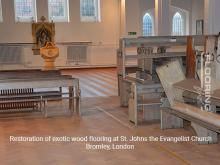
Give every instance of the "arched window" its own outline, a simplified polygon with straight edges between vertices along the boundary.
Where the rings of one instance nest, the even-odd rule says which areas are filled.
[[[183,35],[184,33],[184,25],[182,17],[180,13],[178,12],[177,11],[173,17],[173,23],[172,34],[175,35]]]
[[[146,13],[143,18],[143,36],[152,36],[153,34],[153,20],[150,14],[148,13]]]

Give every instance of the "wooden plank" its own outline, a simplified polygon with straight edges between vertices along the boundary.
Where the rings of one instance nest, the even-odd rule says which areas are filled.
[[[160,98],[155,98],[149,99],[151,98],[147,98],[141,101],[141,102],[137,104],[137,106],[150,105],[160,105],[161,103]]]
[[[185,79],[181,81],[173,84],[174,87],[179,89],[194,93],[201,94],[198,92],[201,92],[197,89],[201,88],[201,84],[199,80],[193,79]]]
[[[123,40],[125,43],[126,47],[132,47],[133,45],[137,45],[141,43],[149,45],[158,46],[165,46],[165,45],[169,46],[180,45],[186,45],[187,40],[187,36],[154,36],[152,37],[148,37],[130,38],[124,38],[120,40]],[[192,35],[192,36],[195,41],[195,45],[201,46],[200,45],[204,46],[205,38],[205,36],[201,35]],[[210,35],[208,37],[214,36],[215,35]]]
[[[48,88],[65,87],[74,86],[74,79],[58,80],[60,79],[53,79],[49,80],[40,80],[20,81],[15,81],[1,82],[0,85],[0,90],[9,89],[15,89],[32,88]]]
[[[201,91],[202,87],[201,89],[201,84],[199,80],[191,79],[185,79],[185,80],[178,82],[172,85],[176,88],[186,91],[191,92],[197,94],[202,94],[203,97],[204,95],[204,90]],[[214,100],[212,99],[220,100],[220,90],[219,88],[215,90],[211,93],[211,99]],[[214,87],[213,89],[215,89]]]
[[[143,105],[143,115],[144,121],[159,121],[160,119],[160,104],[151,104],[149,105]]]
[[[154,53],[146,55],[138,55],[134,54],[136,55],[130,55],[124,57],[127,59],[147,59],[158,58],[162,58],[173,57],[171,58],[178,57],[182,57],[186,56],[186,52],[169,52],[165,53]]]
[[[161,111],[161,128],[162,130],[167,129],[183,128],[183,119],[177,116],[173,115],[172,111],[170,109],[166,108],[162,108]]]
[[[218,47],[217,51],[216,64],[216,78],[219,82],[220,80],[220,35],[218,38],[217,49]]]
[[[31,70],[27,71],[0,71],[0,79],[23,79],[27,78],[25,79],[35,78],[39,78],[56,77],[61,76],[61,72],[59,71],[48,71],[32,70],[34,71]]]
[[[162,85],[170,103],[172,105],[175,99],[179,99],[180,101],[184,101],[183,97],[182,96],[182,91],[180,91],[174,88],[173,85],[174,84],[185,79],[185,76],[182,69],[180,62],[177,60],[175,60],[165,65],[161,66],[156,69],[158,76],[160,79]]]
[[[76,79],[71,77],[73,76],[65,75],[65,76],[61,76],[49,77],[38,77],[24,78],[20,78],[4,79],[0,79],[0,85],[1,83],[12,82],[21,82],[25,81],[25,82],[40,81],[38,82],[43,81],[48,81],[52,80],[50,81],[57,80],[65,80]]]
[[[186,64],[186,77],[189,78],[195,78],[196,76],[196,53],[194,49],[194,45],[192,36],[188,36],[187,39],[187,49]]]
[[[176,111],[180,112],[188,116],[190,116],[199,120],[207,123],[211,125],[213,125],[219,129],[220,129],[220,115],[216,114],[217,113],[208,112],[204,111],[199,108],[195,107],[194,106],[179,102],[175,101],[174,100],[172,107],[171,105],[171,109],[175,110]]]
[[[131,90],[128,103],[129,107],[128,105],[129,118],[129,121],[133,122],[135,125],[136,127],[138,123],[137,108],[137,100],[138,102],[137,95],[137,90],[136,86],[137,87],[135,83],[132,83],[131,88]]]
[[[207,38],[206,43],[206,54],[214,55],[214,58],[216,58],[217,53],[216,50],[217,44],[216,46],[217,40],[218,38],[215,36],[211,36]],[[213,79],[217,79],[217,74],[219,73],[216,73],[216,65],[217,63],[215,59],[214,60],[209,60],[208,64],[207,62],[207,67],[210,67],[211,69],[211,76]]]
[[[215,99],[220,100],[220,89],[218,89],[212,92],[214,93],[210,96]]]
[[[175,110],[168,108],[162,108],[162,110],[160,111],[164,112],[166,111],[168,113],[176,116],[180,118],[184,119],[188,121],[194,122],[200,125],[201,126],[202,126],[209,129],[220,133],[220,129],[217,127],[213,125],[211,125],[203,121],[199,120],[199,119],[185,114]]]

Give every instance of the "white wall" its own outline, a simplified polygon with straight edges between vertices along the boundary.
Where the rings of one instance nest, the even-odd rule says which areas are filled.
[[[182,9],[186,11],[188,11],[189,15],[187,16],[188,18],[186,19],[188,19],[186,23],[188,24],[187,26],[188,28],[186,30],[186,34],[191,34],[192,32],[192,1],[194,0],[171,0],[171,5],[178,8]]]
[[[137,36],[142,35],[142,19],[147,10],[148,10],[154,13],[155,4],[154,0],[101,0],[101,23],[86,23],[80,22],[80,0],[70,0],[70,23],[56,23],[56,42],[69,42],[80,41],[93,42],[89,49],[90,54],[89,57],[89,65],[94,66],[112,66],[116,65],[116,49],[118,46],[118,41],[121,36],[126,37],[128,36],[128,32],[137,32]],[[0,42],[32,42],[31,29],[31,23],[15,23],[14,14],[14,7],[13,0],[2,0],[4,22],[0,24]],[[197,19],[204,19],[204,0],[171,0],[171,5],[185,10],[189,12],[189,34],[195,34],[195,24]],[[42,15],[48,17],[47,0],[37,0],[37,9],[38,21]],[[27,61],[28,64],[33,58],[32,65],[35,66],[42,66],[42,61],[40,56],[32,56],[30,51],[26,58],[31,60]],[[59,66],[65,66],[66,53],[62,48],[58,63]],[[120,6],[122,1],[124,1],[125,6]]]
[[[137,36],[140,36],[141,35],[140,30],[141,32],[140,20],[141,18],[139,14],[140,6],[139,7],[139,2],[135,0],[136,1],[132,0],[127,0],[125,1],[126,7],[125,6],[126,20],[126,35],[128,35],[128,32],[137,32]]]
[[[219,34],[220,30],[220,18],[219,20],[220,12],[219,8],[220,6],[220,1],[218,0],[205,0],[204,7],[204,17],[205,23],[204,21],[205,29],[204,27],[205,31],[205,34]]]
[[[117,43],[119,35],[118,28],[119,30],[119,19],[118,14],[119,16],[118,0],[101,0],[101,23],[88,23],[80,22],[80,10],[79,8],[80,4],[80,0],[69,0],[70,12],[70,23],[56,23],[56,42],[75,41],[87,41],[109,43]],[[0,42],[32,42],[31,29],[31,23],[15,23],[14,14],[14,0],[2,0],[3,12],[3,16],[4,22],[0,24],[0,32],[1,36],[0,38]],[[47,0],[37,0],[37,11],[38,19],[39,21],[41,16],[48,16]]]
[[[140,11],[141,19],[145,14],[146,12],[150,10],[155,8],[155,4],[154,0],[140,0]]]
[[[120,5],[119,3],[120,13],[120,36],[126,36],[126,20],[125,7],[126,3],[125,5],[125,0],[119,0]]]
[[[116,47],[118,47],[120,23],[119,10],[119,0],[101,0],[101,22],[91,23],[80,22],[80,0],[69,0],[70,12],[70,23],[56,23],[55,26],[56,30],[56,34],[55,38],[56,42],[81,42],[85,41],[88,42],[92,42],[91,55],[91,61],[93,61],[92,65],[100,64],[107,65],[116,65]],[[14,0],[2,0],[3,16],[3,23],[0,23],[0,43],[11,43],[19,42],[17,43],[28,42],[32,42],[31,23],[15,23],[14,12]],[[37,0],[37,11],[38,19],[39,21],[41,16],[45,16],[47,19],[48,15],[47,0]],[[103,47],[106,47],[106,45],[112,47],[105,51],[103,51]],[[41,60],[39,55],[33,58],[39,59],[37,61]],[[61,50],[61,59],[63,55]],[[96,50],[100,48],[100,51]]]
[[[172,28],[172,23],[173,19],[172,21],[174,15],[178,12],[180,13],[184,21],[183,24],[185,25],[184,28],[184,33],[185,35],[189,35],[190,34],[189,32],[190,26],[190,22],[191,22],[189,17],[190,13],[189,11],[178,7],[171,6],[171,11],[170,15],[171,19],[171,27],[170,27],[172,30],[173,26]]]
[[[139,12],[140,16],[140,20],[141,18],[140,23],[140,34],[143,35],[143,27],[142,29],[143,25],[143,17],[147,12],[154,18],[155,18],[155,14],[154,11],[155,5],[154,0],[140,0],[140,14]],[[155,22],[154,19],[153,21]],[[154,33],[155,35],[155,30]]]
[[[142,19],[145,13],[148,11],[154,16],[154,12],[155,4],[154,0],[126,0],[126,16],[128,23],[127,21],[126,27],[127,31],[125,32],[132,31],[136,31],[138,35],[142,35]],[[196,20],[201,19],[203,19],[203,1],[205,0],[171,0],[171,9],[170,13],[170,17],[172,17],[175,11],[175,7],[182,9],[188,12],[189,13],[186,19],[187,19],[188,28],[186,30],[186,34],[195,34],[195,25]],[[172,28],[172,27],[173,26],[169,27]]]
[[[196,33],[196,20],[204,20],[204,0],[192,0],[192,34],[195,35]]]

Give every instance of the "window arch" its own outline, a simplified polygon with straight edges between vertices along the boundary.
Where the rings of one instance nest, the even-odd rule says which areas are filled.
[[[148,13],[146,13],[143,17],[143,36],[152,36],[153,34],[153,20],[152,16]]]
[[[175,35],[183,35],[184,33],[184,24],[183,19],[180,13],[178,12],[176,12],[173,17],[173,21],[172,34]]]

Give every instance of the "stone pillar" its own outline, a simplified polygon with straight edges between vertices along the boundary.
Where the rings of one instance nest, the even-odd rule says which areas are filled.
[[[125,0],[120,0],[120,5],[119,3],[120,10],[119,8],[120,14],[120,36],[123,37],[121,36],[126,36],[126,20],[125,5]]]
[[[170,0],[155,0],[155,35],[162,36],[172,35],[171,34],[172,25],[171,27],[170,9]]]

